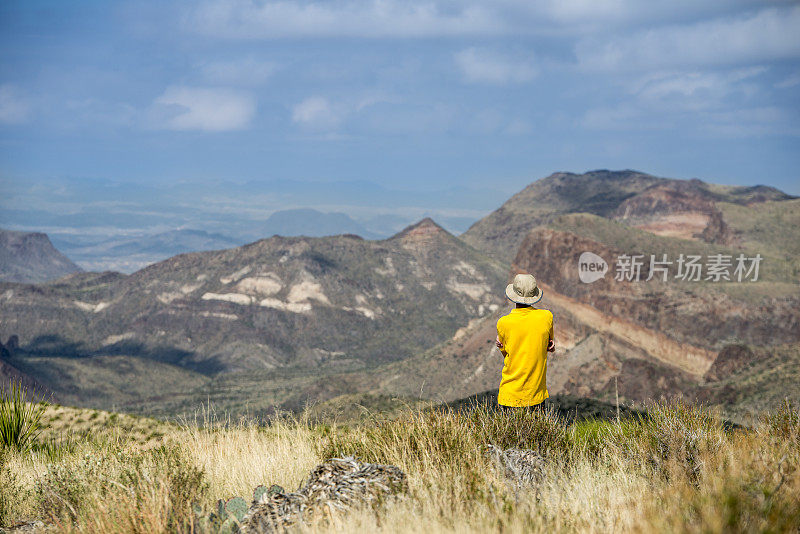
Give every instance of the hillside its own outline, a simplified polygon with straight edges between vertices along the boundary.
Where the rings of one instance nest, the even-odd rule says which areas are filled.
[[[564,393],[613,400],[617,394],[627,402],[678,394],[721,406],[731,415],[742,416],[749,411],[776,406],[786,396],[800,402],[795,390],[787,384],[800,368],[800,299],[798,242],[791,229],[798,226],[799,201],[769,188],[736,188],[673,180],[650,185],[605,212],[607,217],[583,213],[552,215],[524,236],[512,265],[512,271],[534,272],[545,290],[541,306],[554,311],[557,349],[548,364],[548,385],[551,393]],[[498,314],[478,320],[450,341],[421,356],[391,365],[375,379],[388,390],[448,401],[497,386],[502,359],[491,343]],[[650,254],[675,260],[682,254],[707,258],[716,254],[762,256],[758,280],[712,282],[676,279],[675,264],[666,283],[660,273],[648,282]],[[604,278],[587,285],[579,280],[578,259],[588,250],[609,261],[609,271]],[[615,257],[640,254],[645,258],[640,281],[615,280]],[[735,346],[743,346],[753,360],[733,366],[721,365]],[[634,179],[623,172],[619,180]]]
[[[553,399],[553,409],[545,413],[493,410],[491,392],[445,406],[423,403],[398,407],[390,414],[370,412],[353,421],[315,423],[313,412],[300,418],[274,417],[266,425],[247,417],[235,421],[206,410],[177,424],[110,412],[54,406],[43,407],[43,432],[29,450],[0,448],[0,532],[227,532],[215,523],[219,499],[233,517],[236,495],[244,508],[238,516],[247,532],[482,532],[543,530],[570,533],[608,527],[620,532],[795,532],[800,521],[800,469],[800,413],[789,405],[748,420],[749,429],[730,425],[714,411],[677,402],[650,402],[644,411],[562,396]],[[270,491],[246,516],[256,488]],[[385,472],[393,473],[400,483],[386,484]],[[303,514],[292,513],[299,500]]]
[[[636,403],[676,394],[720,406],[732,417],[743,418],[749,410],[773,407],[785,396],[795,395],[789,384],[800,363],[800,306],[798,246],[791,230],[799,225],[800,201],[771,188],[718,186],[695,180],[662,179],[631,171],[597,171],[580,175],[558,173],[532,184],[462,237],[474,240],[478,229],[494,226],[498,233],[486,242],[488,257],[426,219],[383,241],[366,241],[355,236],[271,238],[228,250],[180,255],[127,276],[113,273],[79,273],[50,284],[0,286],[4,317],[0,335],[19,334],[21,349],[6,363],[52,388],[64,402],[164,416],[193,412],[202,401],[234,413],[270,414],[277,408],[301,410],[309,403],[352,403],[364,398],[374,405],[384,405],[393,397],[449,402],[498,387],[502,359],[493,344],[496,320],[509,308],[501,289],[515,270],[535,273],[545,292],[541,306],[554,311],[557,348],[547,367],[550,393]],[[675,275],[680,254],[707,259],[715,255],[761,257],[758,280],[684,280]],[[609,263],[606,276],[590,284],[579,280],[578,259],[589,250]],[[642,255],[641,280],[616,279],[616,259],[623,255]],[[509,265],[489,257],[512,234],[519,242]],[[649,282],[650,255],[672,259],[667,281],[657,271]],[[737,346],[754,356],[753,365],[727,363]],[[519,208],[533,215],[500,225],[502,217]],[[521,237],[516,223],[532,226]]]
[[[677,235],[684,236],[707,230],[708,239],[714,239],[716,219],[715,204],[723,202],[736,205],[748,205],[759,202],[789,200],[791,196],[768,186],[740,187],[708,184],[699,180],[680,180],[658,177],[632,170],[617,171],[597,170],[579,174],[558,172],[532,183],[507,201],[498,209],[474,224],[461,236],[465,241],[478,249],[506,262],[512,261],[522,241],[529,231],[540,225],[546,225],[557,216],[570,213],[588,213],[607,218],[630,219],[630,224],[639,224],[657,232],[672,231]],[[677,220],[678,229],[670,229],[671,219]]]
[[[551,394],[566,394],[632,402],[678,394],[720,406],[733,417],[778,405],[785,396],[800,402],[797,392],[789,384],[800,368],[800,295],[797,241],[791,229],[799,226],[800,201],[769,188],[732,188],[691,181],[669,180],[647,186],[606,212],[607,217],[584,213],[553,215],[526,235],[517,250],[511,271],[534,272],[545,290],[541,306],[554,311],[557,347],[548,364],[548,386]],[[372,394],[379,392],[449,401],[497,387],[503,360],[492,344],[496,321],[506,307],[489,316],[474,320],[445,343],[417,356],[373,370],[367,377],[350,374],[339,378],[352,390]],[[758,280],[722,281],[676,279],[675,264],[666,283],[660,273],[648,282],[650,254],[675,260],[682,254],[706,258],[717,254],[752,257],[762,255]],[[588,285],[579,280],[578,259],[587,250],[607,259],[610,268],[605,277]],[[615,280],[615,258],[622,254],[640,254],[648,260],[642,268],[640,281]],[[748,354],[756,354],[747,364],[722,365],[735,346],[744,346]]]
[[[15,231],[0,229],[0,281],[29,283],[42,282],[55,279],[82,270],[60,252],[54,248],[46,234],[40,233]]]
[[[18,334],[21,345],[13,364],[70,395],[77,391],[97,403],[116,383],[98,370],[119,365],[127,357],[132,382],[144,376],[147,360],[170,366],[182,377],[171,387],[175,395],[201,385],[195,376],[257,371],[306,376],[360,369],[407,358],[448,338],[467,321],[491,312],[502,303],[499,295],[506,278],[505,268],[469,247],[427,218],[384,241],[366,241],[355,236],[320,238],[285,238],[277,236],[234,249],[180,255],[127,276],[109,273],[81,274],[47,285],[6,284],[0,287],[3,303],[2,335]],[[121,392],[114,400],[120,404],[132,398]]]

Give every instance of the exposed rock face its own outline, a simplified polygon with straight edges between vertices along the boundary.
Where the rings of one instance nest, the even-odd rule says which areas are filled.
[[[722,214],[715,206],[714,201],[716,197],[705,188],[702,182],[693,180],[688,182],[680,181],[669,181],[651,186],[644,191],[622,202],[613,214],[613,218],[633,227],[645,230],[656,235],[689,239],[699,239],[709,243],[732,244],[733,236],[723,218]]]
[[[733,344],[727,346],[722,350],[719,353],[713,364],[706,374],[705,379],[709,381],[716,381],[727,377],[757,363],[757,358],[751,349],[745,345],[739,344]]]
[[[55,279],[82,270],[78,266],[54,248],[46,234],[5,230],[0,229],[0,281],[17,282],[42,282]]]
[[[708,221],[705,227],[698,237],[704,241],[710,243],[715,243],[729,245],[736,243],[735,235],[724,221],[722,213],[715,208],[711,213]]]
[[[605,277],[591,284],[582,283],[578,277],[578,260],[583,251],[593,251],[610,263],[621,253],[631,254],[638,251],[614,249],[606,245],[566,232],[540,228],[530,233],[521,246],[513,265],[515,270],[532,273],[558,293],[588,305],[611,318],[618,318],[656,332],[663,332],[679,343],[687,343],[714,351],[720,350],[719,342],[734,336],[755,343],[787,343],[797,340],[798,335],[794,325],[800,324],[800,312],[797,308],[798,295],[765,299],[756,306],[749,302],[736,300],[723,293],[713,293],[694,289],[690,282],[681,284],[673,279],[666,283],[655,276],[648,282],[650,266],[647,261],[642,265],[640,282],[615,280],[614,265]]]

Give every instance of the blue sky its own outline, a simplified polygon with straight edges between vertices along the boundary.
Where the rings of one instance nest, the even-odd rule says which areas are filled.
[[[425,199],[413,214],[447,212],[454,216],[477,217],[528,183],[556,171],[631,168],[659,175],[734,184],[767,184],[800,195],[800,3],[783,1],[496,0],[491,2],[426,0],[275,1],[215,0],[204,2],[2,2],[0,13],[0,206],[76,212],[95,205],[125,204],[127,197],[95,195],[92,183],[147,187],[156,206],[159,193],[202,184],[253,184],[195,200],[225,203],[229,210],[257,198],[265,212],[302,205],[302,195],[277,203],[280,182],[368,182],[389,190],[407,190]],[[475,201],[460,211],[456,201],[431,210],[429,197],[455,187],[472,192]],[[373,202],[354,189],[351,200],[315,206],[358,214]]]

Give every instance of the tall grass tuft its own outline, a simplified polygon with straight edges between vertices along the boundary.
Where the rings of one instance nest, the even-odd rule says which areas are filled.
[[[29,451],[34,444],[41,429],[41,418],[46,408],[46,403],[36,401],[35,390],[31,395],[31,402],[26,402],[27,389],[19,381],[14,381],[9,387],[0,385],[0,446],[12,448],[22,452]]]

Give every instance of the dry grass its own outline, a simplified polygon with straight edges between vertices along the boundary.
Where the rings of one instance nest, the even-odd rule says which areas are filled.
[[[646,419],[579,423],[567,427],[551,415],[498,413],[484,409],[462,414],[452,411],[410,409],[390,419],[376,418],[355,426],[309,424],[307,420],[277,419],[265,427],[243,422],[202,420],[167,429],[162,445],[148,447],[120,432],[85,440],[62,454],[2,452],[0,519],[6,526],[14,520],[39,518],[56,525],[58,531],[103,532],[185,532],[195,527],[192,504],[210,509],[216,499],[238,495],[248,498],[256,484],[279,484],[291,490],[298,486],[311,468],[328,457],[354,454],[366,461],[395,464],[407,473],[409,489],[401,498],[301,527],[300,531],[319,532],[381,531],[386,532],[653,532],[796,532],[800,524],[800,414],[790,407],[765,415],[752,430],[726,431],[713,412],[676,403],[650,405]],[[542,476],[532,485],[522,486],[504,478],[484,452],[487,444],[535,450],[544,459]]]

